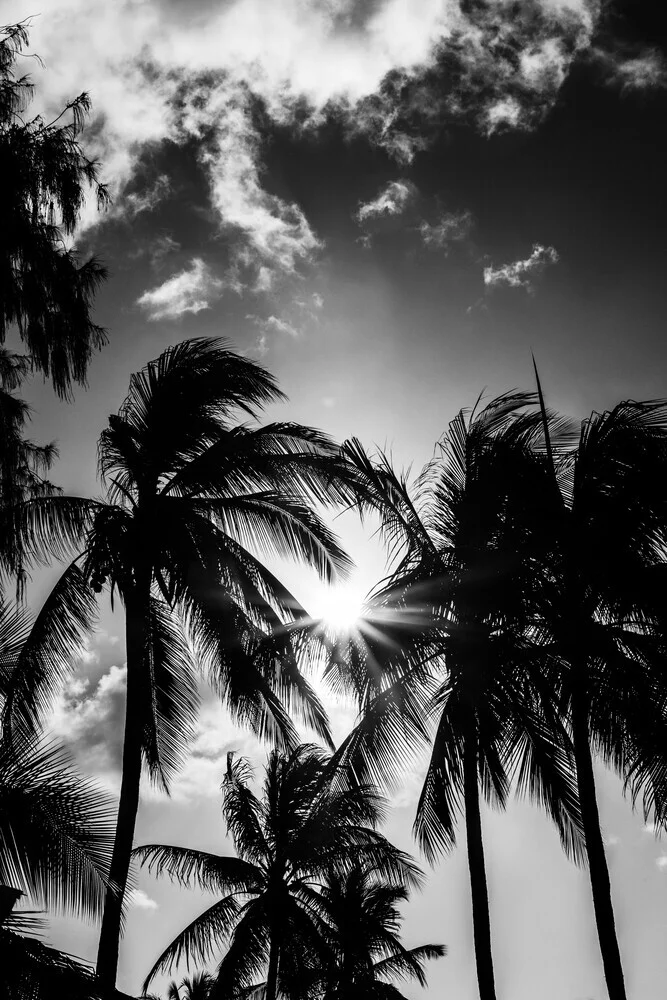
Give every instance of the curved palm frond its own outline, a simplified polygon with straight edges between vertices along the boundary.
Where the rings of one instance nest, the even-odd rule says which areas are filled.
[[[96,785],[76,774],[62,751],[50,744],[36,745],[29,749],[24,744],[20,756],[15,753],[15,746],[3,740],[0,744],[0,883],[19,886],[43,906],[97,917],[101,912],[106,894],[115,810],[113,803]]]

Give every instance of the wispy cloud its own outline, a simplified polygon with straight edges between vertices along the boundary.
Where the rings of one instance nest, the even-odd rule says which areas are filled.
[[[661,855],[655,859],[655,864],[658,869],[662,871],[667,870],[667,855]]]
[[[414,201],[418,194],[417,187],[411,182],[406,180],[390,181],[378,194],[374,199],[359,205],[355,217],[360,224],[382,216],[396,216],[402,214],[410,204]]]
[[[171,191],[171,182],[168,176],[161,173],[155,180],[138,191],[125,194],[114,207],[113,211],[115,215],[126,217],[132,220],[139,214],[153,211],[165,198]]]
[[[591,56],[601,68],[608,84],[620,87],[622,91],[635,91],[658,90],[667,88],[667,61],[662,53],[656,49],[646,49],[635,51],[617,49],[608,51],[598,48],[592,51]]]
[[[162,284],[143,293],[137,301],[138,305],[146,311],[149,320],[175,320],[187,313],[196,314],[205,309],[209,308],[211,303],[221,295],[224,284],[223,280],[213,275],[209,267],[201,258],[195,257],[188,266],[168,279]]]
[[[268,352],[271,338],[277,335],[286,335],[292,338],[299,338],[300,332],[296,325],[283,318],[273,315],[263,318],[253,314],[247,314],[245,318],[256,326],[260,332],[254,346],[254,351],[260,358],[265,357]]]
[[[424,219],[420,224],[419,231],[424,245],[431,249],[447,251],[452,243],[463,241],[469,236],[474,224],[472,213],[468,211],[445,213],[433,225]]]
[[[558,262],[559,256],[554,247],[535,243],[529,257],[496,267],[490,265],[484,268],[483,275],[484,284],[488,290],[500,287],[515,288],[522,288],[533,292],[536,280],[546,268]]]

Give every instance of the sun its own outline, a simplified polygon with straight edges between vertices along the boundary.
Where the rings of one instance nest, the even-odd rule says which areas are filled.
[[[314,618],[322,620],[331,629],[338,632],[348,632],[353,630],[358,623],[363,614],[363,595],[352,587],[342,586],[324,587],[312,596],[311,603],[311,612]]]

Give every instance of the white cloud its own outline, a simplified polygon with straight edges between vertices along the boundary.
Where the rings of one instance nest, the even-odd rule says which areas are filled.
[[[360,204],[355,216],[358,222],[362,223],[375,218],[385,216],[394,216],[402,214],[417,196],[418,192],[415,186],[411,181],[390,181],[384,189],[380,191],[376,197],[368,202]]]
[[[541,274],[547,267],[558,262],[559,256],[555,248],[535,243],[528,258],[496,267],[490,266],[484,267],[483,276],[485,286],[490,289],[498,287],[524,288],[529,291],[533,291],[535,278]]]
[[[52,734],[71,749],[83,770],[101,777],[109,784],[113,784],[120,770],[125,706],[126,678],[126,666],[112,665],[99,679],[93,689],[89,678],[74,677],[68,680],[54,707],[49,727]]]
[[[249,732],[238,729],[231,721],[228,714],[220,703],[212,701],[202,707],[196,734],[190,753],[178,775],[174,778],[170,786],[171,801],[187,802],[201,798],[219,798],[226,762],[227,753],[233,750],[245,756],[264,756],[264,751],[259,743]],[[163,793],[148,785],[142,792],[147,797],[163,797]]]
[[[448,0],[383,0],[353,9],[341,0],[230,0],[224,3],[191,6],[166,0],[124,0],[104,5],[83,0],[51,0],[42,16],[33,19],[30,49],[43,57],[44,71],[33,61],[21,67],[32,73],[38,86],[34,111],[52,112],[83,89],[90,93],[97,122],[86,136],[89,152],[99,158],[113,194],[119,197],[134,177],[144,152],[167,139],[180,143],[194,140],[209,181],[212,208],[231,244],[230,268],[236,280],[267,291],[281,274],[290,274],[317,257],[321,243],[300,206],[263,186],[263,137],[251,112],[253,97],[261,98],[272,121],[295,128],[317,128],[330,107],[337,108],[349,128],[381,146],[400,163],[407,163],[429,142],[424,128],[410,126],[413,116],[437,129],[448,115],[470,115],[485,132],[501,127],[531,127],[551,106],[572,61],[590,42],[598,11],[598,0],[543,0],[523,13],[507,0],[466,10]],[[445,94],[433,90],[425,75],[443,53],[458,66],[456,84]],[[118,200],[118,211],[136,212],[152,209],[167,186]],[[18,20],[34,15],[33,0],[15,0],[11,17]],[[98,219],[91,204],[85,213],[84,228]],[[639,66],[626,73],[640,77]]]
[[[116,215],[128,217],[133,220],[140,213],[153,211],[171,191],[171,181],[164,173],[157,177],[153,183],[145,187],[139,192],[134,192],[124,195],[114,207],[113,211]]]
[[[245,318],[254,324],[260,332],[253,346],[254,353],[260,358],[264,358],[269,351],[270,339],[276,335],[287,335],[294,339],[300,336],[298,327],[285,319],[272,315],[267,318],[262,318],[253,314],[247,314]]]
[[[473,226],[473,215],[468,211],[455,212],[443,214],[436,223],[432,224],[425,220],[420,223],[419,231],[425,245],[430,248],[446,250],[452,242],[459,242],[467,238]]]
[[[651,90],[667,88],[667,60],[657,49],[650,49],[632,52],[611,51],[595,49],[591,54],[601,67],[608,83],[620,86],[623,91]]]
[[[158,903],[154,900],[144,891],[140,889],[133,889],[128,894],[128,905],[134,908],[151,911],[157,910],[159,907]]]
[[[324,300],[321,294],[317,293],[313,293],[312,297],[313,307],[318,310],[322,309],[324,304]]]
[[[655,859],[656,868],[657,867],[662,871],[667,870],[667,855],[662,855]]]
[[[144,292],[137,301],[138,305],[147,311],[149,320],[177,319],[186,313],[197,313],[210,307],[210,303],[220,295],[224,284],[223,280],[214,276],[206,263],[201,258],[195,257],[188,266],[155,288]]]

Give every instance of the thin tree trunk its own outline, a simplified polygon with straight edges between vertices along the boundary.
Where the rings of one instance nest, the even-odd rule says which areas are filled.
[[[463,752],[464,796],[468,860],[470,876],[475,957],[480,1000],[496,1000],[491,941],[489,906],[481,823],[478,782],[477,761],[478,751],[476,734],[467,737]]]
[[[596,923],[609,1000],[627,1000],[620,952],[616,932],[609,874],[600,827],[594,775],[590,744],[586,698],[584,692],[576,692],[573,697],[572,718],[572,731],[578,788],[585,838]]]
[[[126,710],[120,794],[114,843],[110,872],[111,887],[107,890],[98,949],[97,973],[103,984],[110,988],[115,987],[118,963],[123,901],[129,872],[139,797],[142,762],[142,735],[138,721],[144,660],[146,653],[146,604],[135,599],[126,601],[126,655],[127,659]]]
[[[275,922],[271,928],[271,933],[269,947],[269,957],[266,986],[265,1000],[276,1000],[277,996],[279,963],[279,953],[280,949],[277,928]]]

